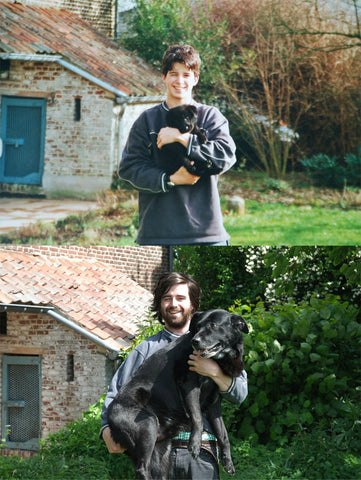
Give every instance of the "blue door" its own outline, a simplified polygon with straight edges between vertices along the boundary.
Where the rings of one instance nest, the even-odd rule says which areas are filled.
[[[44,154],[45,126],[46,126],[46,100],[40,99],[13,97],[2,96],[0,136],[3,144],[2,155],[0,159],[0,183],[12,183],[36,185],[41,185],[42,181]]]

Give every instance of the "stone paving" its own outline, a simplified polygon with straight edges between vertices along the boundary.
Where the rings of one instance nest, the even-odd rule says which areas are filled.
[[[70,199],[49,199],[35,198],[13,197],[0,197],[0,233],[7,233],[20,227],[35,223],[39,220],[45,223],[48,222],[56,221],[69,215],[87,211],[97,207],[97,203],[94,201]]]

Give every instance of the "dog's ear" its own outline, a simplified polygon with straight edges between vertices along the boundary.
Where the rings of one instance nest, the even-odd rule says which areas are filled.
[[[247,324],[243,317],[235,314],[233,314],[232,317],[232,321],[233,325],[240,328],[240,330],[244,332],[245,333],[249,333],[248,325]]]
[[[187,107],[188,111],[189,111],[195,115],[196,115],[198,110],[196,106],[194,105],[188,105]]]
[[[191,322],[190,325],[190,331],[192,334],[192,335],[196,333],[196,329],[198,321],[201,317],[203,313],[204,312],[195,312],[192,316]]]

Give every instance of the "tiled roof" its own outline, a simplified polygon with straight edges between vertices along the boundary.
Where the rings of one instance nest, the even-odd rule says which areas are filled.
[[[125,344],[129,344],[137,329],[137,324],[146,315],[152,296],[149,292],[135,282],[128,278],[116,268],[95,260],[71,259],[64,257],[56,257],[25,254],[21,252],[0,251],[0,303],[9,304],[22,304],[42,306],[53,306],[61,315],[95,335],[101,340],[106,342],[110,350],[120,350]]]
[[[160,73],[131,54],[103,35],[88,23],[75,14],[64,10],[26,6],[19,3],[0,2],[0,52],[21,55],[60,55],[62,59],[129,96],[148,96],[164,94]]]

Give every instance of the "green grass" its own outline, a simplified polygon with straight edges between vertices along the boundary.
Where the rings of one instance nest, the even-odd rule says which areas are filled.
[[[356,245],[361,243],[361,212],[357,210],[344,210],[340,208],[329,208],[313,206],[291,206],[280,203],[262,203],[252,200],[246,203],[246,214],[242,217],[231,214],[224,216],[225,228],[231,236],[231,245],[258,245],[262,244],[275,245],[335,245],[339,244],[350,245]]]
[[[339,448],[327,437],[311,433],[304,434],[293,441],[287,446],[279,447],[232,439],[232,456],[236,471],[235,476],[228,476],[220,466],[220,479],[225,480],[336,480],[355,480],[361,477],[361,458],[352,453]],[[76,449],[72,456],[51,451],[39,452],[37,456],[24,460],[18,457],[0,457],[0,479],[5,480],[129,480],[134,479],[133,469],[128,458],[124,455],[111,455],[106,452],[101,440],[97,439],[94,441],[102,447],[99,451],[92,454],[78,454]],[[68,446],[64,444],[64,451]]]
[[[231,171],[222,177],[219,185],[225,226],[231,237],[231,245],[340,245],[361,245],[361,191],[357,189],[345,189],[341,191],[334,189],[317,188],[311,185],[304,176],[294,173],[284,180],[270,179],[260,172],[244,171]],[[16,231],[0,235],[0,243],[58,245],[68,244],[89,245],[134,245],[139,221],[138,217],[137,192],[123,188],[114,191],[108,190],[99,200],[99,209],[83,214],[72,215],[53,224],[33,223]],[[237,195],[243,197],[246,203],[246,214],[242,217],[228,211],[227,198]]]

